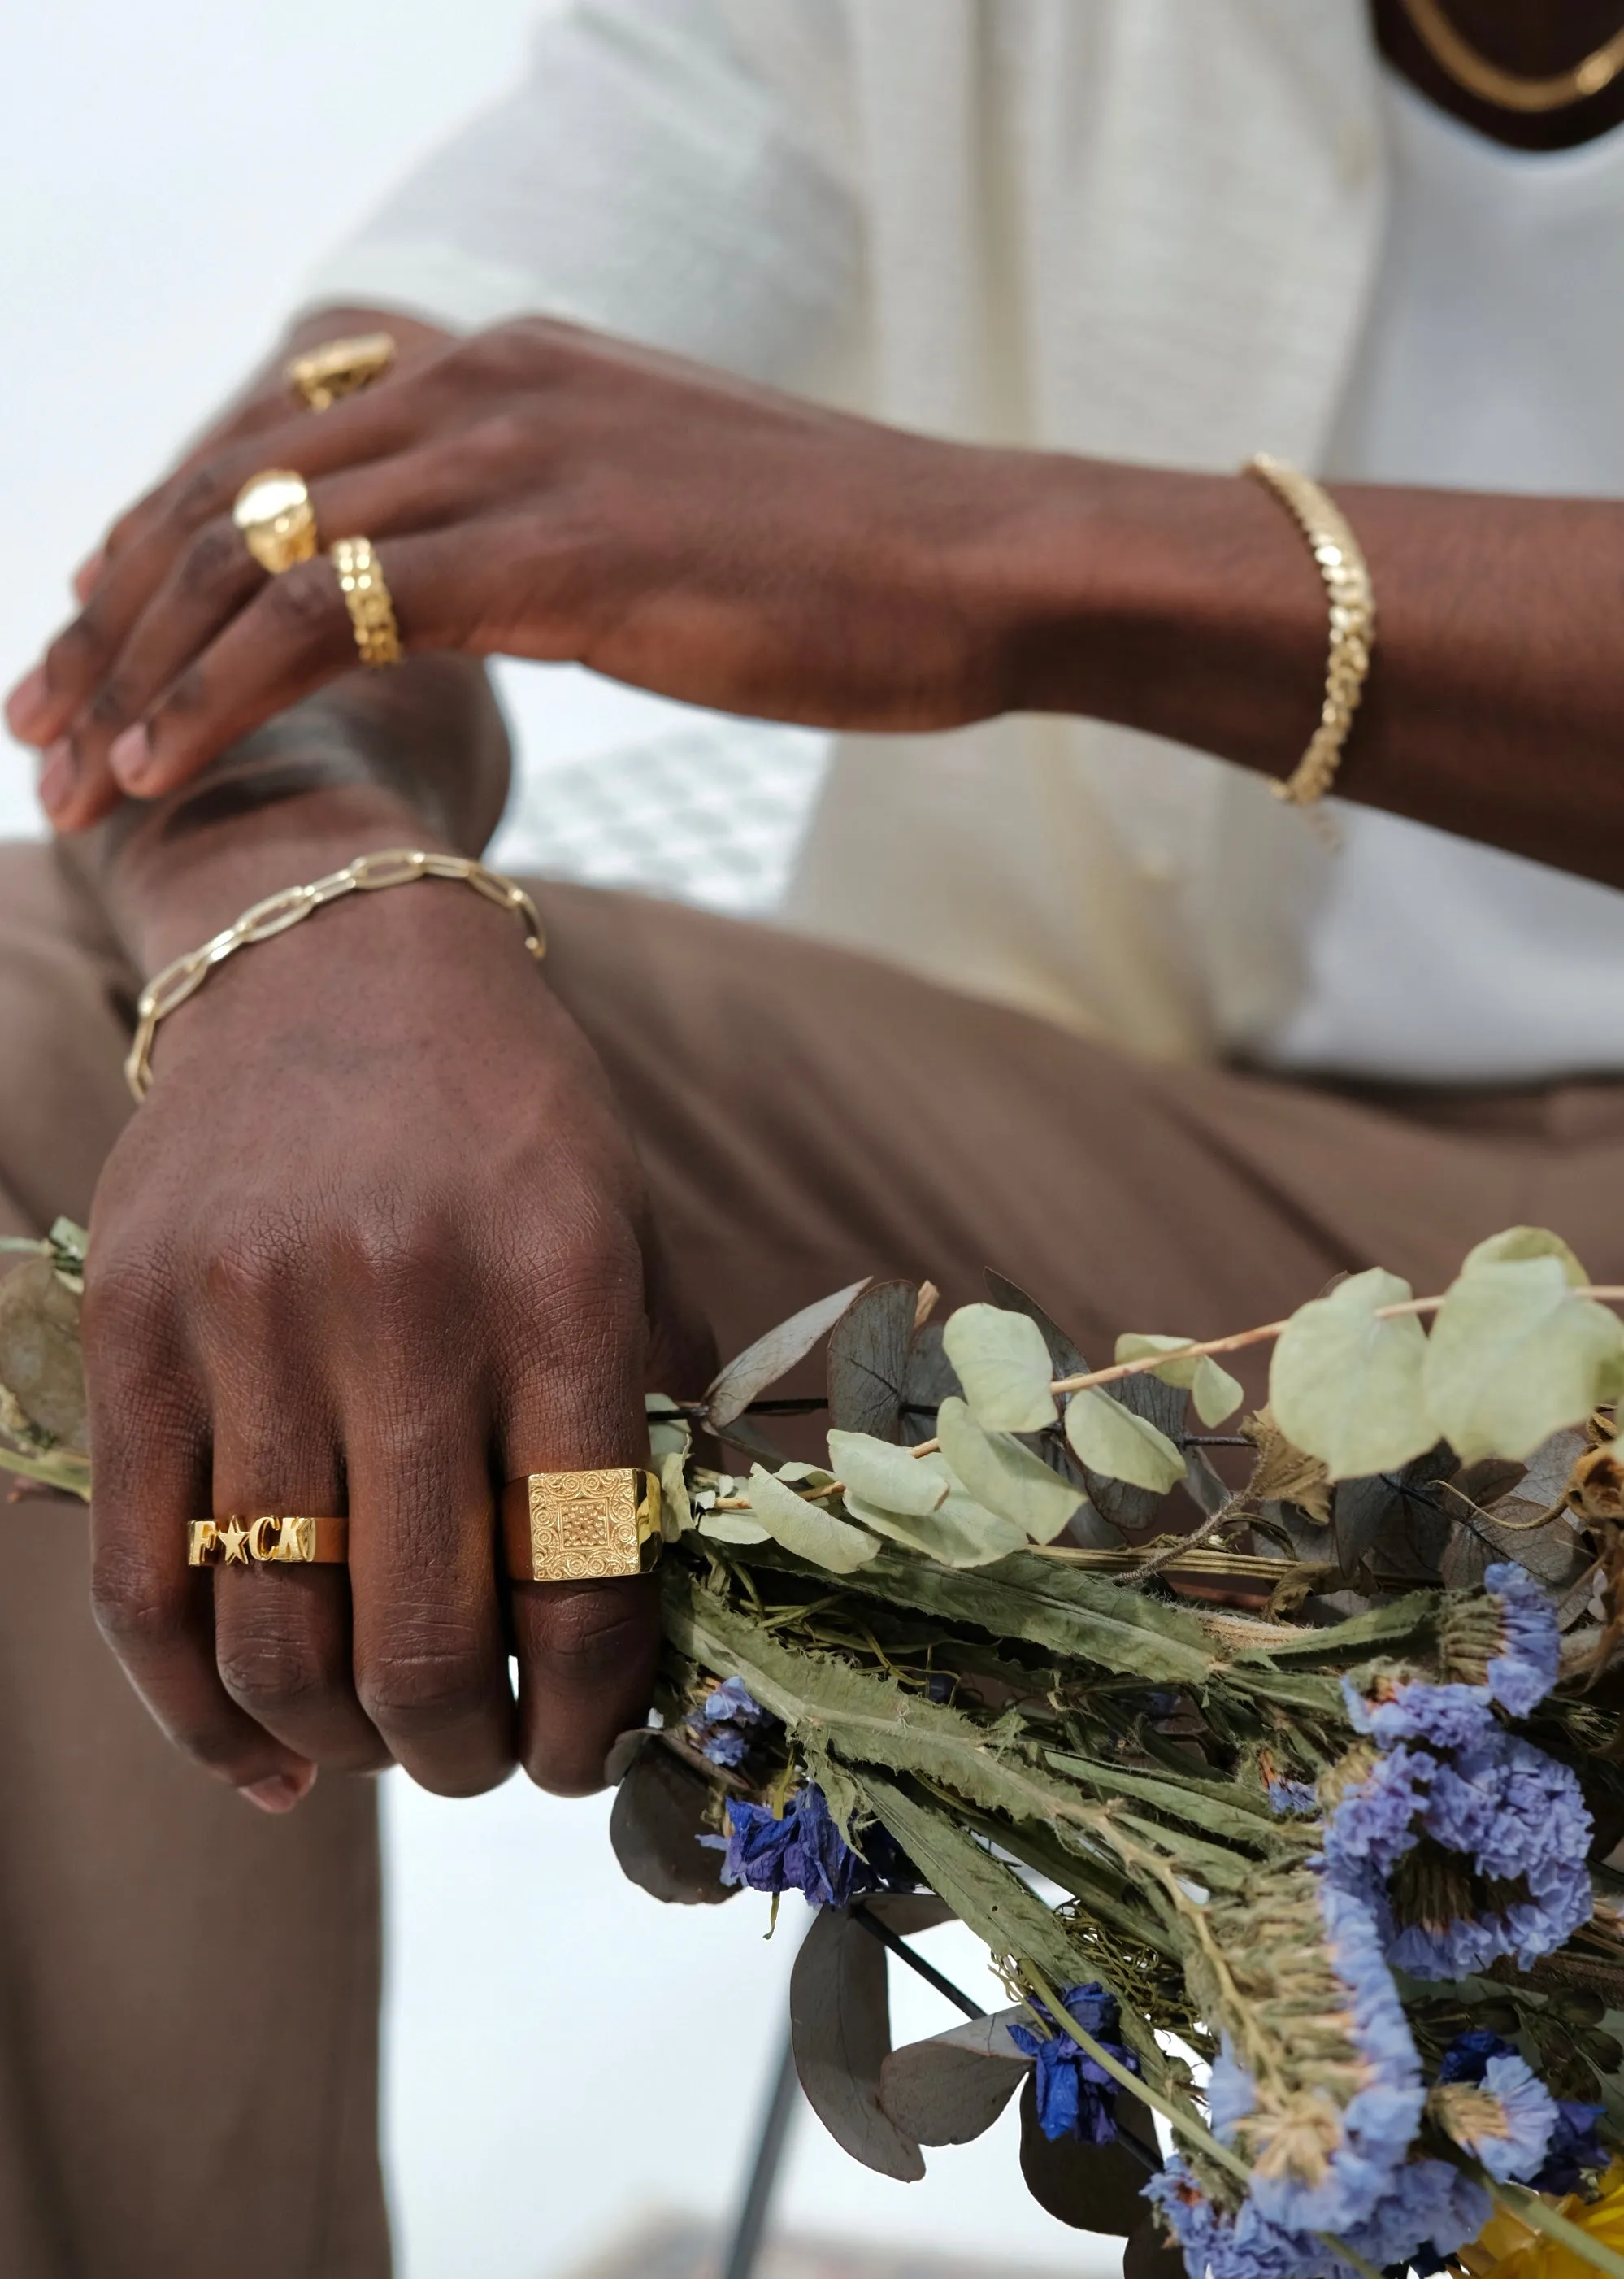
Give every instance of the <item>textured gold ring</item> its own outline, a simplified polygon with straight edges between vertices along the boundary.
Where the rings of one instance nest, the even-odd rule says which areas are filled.
[[[515,1580],[551,1583],[629,1577],[651,1569],[661,1551],[661,1496],[658,1478],[641,1468],[623,1468],[526,1475],[509,1483],[503,1492],[502,1518],[507,1573]]]
[[[285,378],[295,394],[313,411],[322,411],[344,396],[363,390],[385,375],[395,359],[398,346],[393,335],[379,332],[333,340],[290,358],[285,368]]]
[[[327,550],[348,609],[361,663],[368,667],[383,667],[400,662],[402,654],[392,598],[382,570],[370,540],[354,536],[335,541]]]
[[[219,1515],[188,1523],[188,1564],[195,1567],[257,1563],[347,1564],[349,1521],[346,1517],[245,1513]]]
[[[276,576],[312,557],[318,549],[316,517],[305,482],[296,472],[273,468],[254,475],[240,490],[234,503],[233,518],[256,562]]]

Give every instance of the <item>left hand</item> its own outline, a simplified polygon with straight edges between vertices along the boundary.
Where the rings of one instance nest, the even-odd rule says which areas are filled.
[[[351,625],[330,563],[319,556],[272,579],[254,563],[229,516],[236,491],[260,469],[294,467],[308,480],[323,542],[361,533],[377,545],[405,648],[575,661],[663,694],[738,713],[846,728],[941,729],[1010,708],[1026,540],[1043,516],[1055,463],[1036,453],[968,449],[841,415],[698,366],[553,322],[526,318],[420,356],[364,395],[223,439],[118,523],[83,611],[51,645],[25,700],[14,692],[11,722],[26,741],[71,748],[75,790],[56,819],[75,827],[123,789],[147,799],[181,786],[226,745],[356,664]]]

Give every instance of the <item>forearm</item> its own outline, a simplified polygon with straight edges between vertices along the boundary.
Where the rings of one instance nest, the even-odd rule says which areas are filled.
[[[124,802],[93,829],[63,841],[142,971],[151,971],[268,893],[389,843],[426,844],[467,854],[480,853],[501,815],[509,776],[506,729],[481,666],[472,659],[438,656],[415,660],[386,674],[356,675],[299,705],[223,754],[195,781],[163,801]]]
[[[1624,674],[1612,598],[1624,541],[1624,507],[1610,502],[1522,498],[1343,484],[1332,486],[1368,557],[1378,605],[1375,662],[1337,787],[1344,795],[1614,884],[1624,885],[1624,774],[1617,761]],[[1316,722],[1323,687],[1328,624],[1325,592],[1303,537],[1278,501],[1257,481],[1045,458],[1021,539],[1026,560],[1011,576],[1010,708],[1081,713],[1163,735],[1278,778],[1291,772]]]

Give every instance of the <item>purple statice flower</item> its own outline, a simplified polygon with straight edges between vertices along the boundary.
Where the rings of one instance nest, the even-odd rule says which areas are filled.
[[[854,1898],[880,1889],[913,1889],[917,1880],[900,1849],[882,1829],[869,1830],[861,1853],[842,1838],[820,1789],[808,1783],[790,1798],[781,1818],[765,1807],[731,1797],[727,1805],[729,1829],[722,1881],[774,1894],[798,1889],[815,1905],[848,1906]]]
[[[1478,2236],[1494,2210],[1490,2191],[1449,2161],[1424,2158],[1405,2163],[1395,2172],[1390,2187],[1365,2220],[1343,2233],[1349,2246],[1382,2269],[1408,2266],[1436,2269],[1441,2260]]]
[[[1365,1699],[1349,1676],[1341,1680],[1344,1704],[1355,1730],[1374,1738],[1384,1749],[1412,1742],[1437,1749],[1453,1749],[1471,1745],[1494,1723],[1488,1688],[1459,1683],[1436,1684],[1417,1679],[1401,1681],[1375,1699]]]
[[[1332,2267],[1329,2250],[1311,2235],[1289,2231],[1265,2218],[1250,2197],[1233,2215],[1220,2212],[1200,2190],[1176,2154],[1145,2183],[1144,2195],[1157,2209],[1182,2248],[1190,2279],[1325,2279]]]
[[[1267,1792],[1271,1809],[1279,1815],[1314,1816],[1319,1809],[1316,1788],[1313,1784],[1276,1776],[1267,1783]]]
[[[1383,1886],[1399,1861],[1419,1838],[1419,1822],[1426,1805],[1429,1785],[1438,1769],[1437,1760],[1426,1750],[1401,1744],[1380,1756],[1364,1778],[1344,1792],[1328,1821],[1323,1855],[1331,1880],[1345,1890],[1368,1897]]]
[[[1559,1636],[1554,1607],[1547,1592],[1528,1571],[1509,1561],[1488,1567],[1483,1585],[1498,1608],[1500,1617],[1500,1652],[1487,1663],[1487,1686],[1495,1700],[1513,1716],[1526,1717],[1555,1685],[1559,1669]]]
[[[740,1678],[735,1676],[720,1682],[686,1722],[701,1753],[711,1762],[732,1770],[738,1768],[746,1759],[756,1729],[771,1723],[770,1714],[755,1702]]]
[[[1597,2125],[1605,2109],[1603,2106],[1559,2099],[1556,2120],[1543,2167],[1528,2181],[1536,2191],[1566,2195],[1581,2188],[1586,2178],[1605,2168],[1613,2154],[1597,2138]]]
[[[1346,2230],[1365,2219],[1391,2187],[1419,2125],[1424,2097],[1417,2053],[1374,1918],[1360,1899],[1325,1876],[1317,1886],[1327,1957],[1343,1991],[1350,2042],[1364,2067],[1366,2079],[1340,2113],[1341,2138],[1314,2182],[1291,2173],[1272,2173],[1262,2156],[1254,2167],[1251,2197],[1261,2215],[1287,2233]],[[1226,2051],[1214,2068],[1214,2131],[1225,2142],[1256,2105],[1256,2088],[1245,2068]]]
[[[1559,2117],[1558,2104],[1512,2045],[1488,2032],[1478,2029],[1454,2037],[1439,2067],[1438,2084],[1444,2092],[1455,2085],[1481,2091],[1495,2104],[1498,2112],[1474,2117],[1462,2127],[1463,2114],[1444,2105],[1439,2116],[1451,2135],[1498,2182],[1527,2182],[1544,2163]]]
[[[1046,2037],[1022,2023],[1012,2023],[1007,2031],[1018,2048],[1038,2061],[1035,2085],[1037,2116],[1045,2136],[1053,2140],[1067,2136],[1099,2145],[1115,2140],[1118,2132],[1113,2111],[1118,2085],[1110,2074],[1056,2023],[1044,2004],[1034,2001],[1032,2007],[1051,2030]],[[1140,2071],[1138,2058],[1120,2041],[1117,1999],[1098,1982],[1062,1989],[1061,2000],[1069,2016],[1121,2064],[1136,2075]]]
[[[1475,1969],[1498,1954],[1513,1954],[1522,1968],[1561,1945],[1592,1913],[1593,1897],[1587,1861],[1593,1825],[1574,1771],[1518,1737],[1496,1730],[1450,1763],[1436,1768],[1421,1815],[1426,1831],[1444,1848],[1464,1854],[1479,1875],[1492,1883],[1521,1883],[1527,1898],[1506,1898],[1480,1919],[1494,1953],[1467,1966]],[[1400,1966],[1422,1977],[1459,1976],[1458,1942],[1439,1941],[1433,1954],[1423,1941],[1408,1941],[1415,1954],[1394,1955]]]

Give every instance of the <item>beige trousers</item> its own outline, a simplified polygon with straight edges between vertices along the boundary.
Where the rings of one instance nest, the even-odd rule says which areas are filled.
[[[931,1275],[951,1304],[979,1294],[984,1264],[1028,1287],[1096,1355],[1125,1327],[1206,1335],[1276,1316],[1341,1270],[1378,1262],[1437,1289],[1472,1240],[1519,1220],[1557,1225],[1599,1278],[1624,1281],[1624,1086],[1610,1082],[1512,1094],[1357,1094],[1213,1070],[1156,1070],[842,952],[655,902],[555,886],[541,888],[554,944],[548,973],[601,1051],[635,1132],[674,1262],[714,1319],[724,1354],[805,1301],[869,1271]],[[166,1749],[99,1643],[85,1610],[85,1523],[65,1505],[23,1499],[0,1513],[0,2279],[379,2279],[388,2263],[373,2136],[378,1949],[375,1835],[369,1785],[329,1778],[287,1820],[264,1819]],[[134,979],[48,852],[0,851],[0,1232],[41,1231],[59,1210],[83,1216],[103,1156],[128,1109],[119,1070]]]

